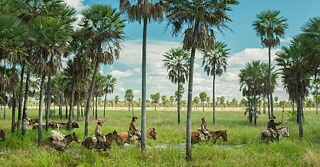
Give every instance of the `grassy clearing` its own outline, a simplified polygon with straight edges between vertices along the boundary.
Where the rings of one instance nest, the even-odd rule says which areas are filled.
[[[305,111],[304,134],[305,137],[301,140],[298,136],[298,124],[286,121],[288,118],[286,114],[284,116],[284,126],[290,126],[290,138],[284,138],[278,142],[267,144],[259,142],[259,134],[261,130],[265,129],[268,120],[266,115],[260,115],[258,119],[256,128],[250,124],[243,115],[243,112],[230,109],[221,110],[217,112],[217,123],[213,127],[211,120],[212,114],[209,110],[204,112],[199,110],[192,113],[192,126],[194,131],[200,126],[201,118],[205,115],[210,129],[217,130],[227,130],[228,134],[228,142],[223,142],[219,139],[216,145],[208,144],[193,145],[192,153],[193,159],[190,163],[185,161],[185,133],[186,111],[182,112],[181,126],[177,124],[176,112],[164,110],[155,112],[151,110],[147,112],[147,128],[151,127],[155,127],[157,132],[157,140],[147,140],[147,145],[155,148],[148,148],[146,152],[141,153],[138,146],[121,148],[115,145],[108,152],[104,152],[84,149],[78,143],[71,143],[71,149],[65,152],[61,153],[46,147],[37,145],[37,131],[33,130],[27,131],[27,135],[23,140],[19,132],[14,135],[10,134],[10,119],[4,120],[0,120],[0,128],[7,128],[7,142],[0,142],[0,166],[33,166],[37,165],[42,166],[320,166],[320,126],[319,115],[316,115],[314,111]],[[119,132],[128,130],[128,126],[131,120],[132,113],[124,109],[112,110],[108,109],[106,121],[103,127],[105,133],[115,130]],[[80,128],[73,131],[83,140],[84,126],[84,122],[82,118],[79,122]],[[90,120],[89,134],[93,133],[95,125],[95,120]],[[35,109],[29,111],[28,115],[32,118],[36,118],[37,112]],[[281,119],[281,112],[277,110],[276,115],[279,122]],[[44,138],[48,136],[48,133],[44,132]],[[136,116],[140,117],[139,113],[135,112]],[[138,127],[140,127],[140,121],[138,118]],[[66,131],[61,132],[65,134],[70,133]],[[102,110],[98,114],[102,116]],[[11,118],[9,112],[7,118]],[[168,148],[163,149],[164,145]]]

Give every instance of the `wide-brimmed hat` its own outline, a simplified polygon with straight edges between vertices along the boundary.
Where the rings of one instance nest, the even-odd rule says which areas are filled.
[[[271,116],[270,120],[275,120],[277,118],[275,116]]]
[[[132,120],[138,119],[135,115],[133,118],[132,116]]]
[[[203,118],[200,120],[204,121],[205,119],[205,117],[201,117]]]

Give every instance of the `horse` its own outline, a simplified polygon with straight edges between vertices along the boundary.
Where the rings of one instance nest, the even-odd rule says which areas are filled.
[[[211,135],[212,143],[215,144],[217,140],[217,138],[218,140],[221,136],[226,143],[228,139],[227,138],[227,130],[220,130],[218,131],[209,131],[210,135]]]
[[[128,132],[124,132],[118,133],[117,138],[116,140],[119,145],[124,145],[122,144],[127,143],[129,144],[130,142],[134,142],[135,144],[138,143],[139,139],[137,135],[133,135],[132,137],[129,133],[131,132],[126,131]],[[149,138],[153,138],[151,139],[156,140],[156,136],[157,136],[155,129],[156,128],[150,128],[146,130],[146,137]]]
[[[96,148],[94,149],[99,149],[99,145],[96,137],[94,136],[89,137],[85,138],[83,142],[82,143],[83,146],[89,149]],[[111,144],[113,140],[114,140],[118,141],[116,139],[117,133],[118,135],[117,131],[114,130],[112,133],[108,133],[105,137],[106,140],[103,145],[103,150],[106,151],[106,149],[111,148]]]
[[[49,125],[49,127],[56,128],[59,130],[60,128],[67,129],[68,125],[68,122],[50,122]],[[77,122],[73,122],[71,125],[72,130],[74,128],[79,128],[79,124]]]
[[[260,134],[260,137],[261,141],[265,141],[263,140],[267,141],[265,142],[272,141],[275,139],[277,140],[272,134],[270,130],[268,129],[263,130]],[[284,127],[277,129],[279,133],[280,134],[279,139],[283,136],[284,137],[289,137],[289,128],[287,127]]]
[[[155,129],[156,128],[149,128],[148,130],[147,128],[146,135],[147,138],[150,137],[154,140],[156,140],[156,134],[157,136]]]
[[[225,130],[220,130],[218,131],[209,131],[209,132],[211,136],[212,137],[207,138],[207,139],[203,137],[202,136],[201,132],[192,132],[191,135],[191,143],[194,144],[198,143],[202,141],[206,141],[206,142],[211,139],[212,143],[215,144],[218,138],[222,137],[225,142],[227,142],[227,131]]]
[[[6,133],[5,135],[6,130],[4,129],[0,129],[0,139],[1,137],[2,141],[6,141]]]
[[[68,148],[70,143],[73,141],[78,142],[76,143],[80,143],[80,140],[77,135],[73,132],[73,133],[66,136],[65,137],[63,140],[64,141],[58,142],[60,141],[55,141],[52,137],[48,137],[45,141],[45,144],[52,148],[54,148],[59,151],[63,151],[67,148]]]

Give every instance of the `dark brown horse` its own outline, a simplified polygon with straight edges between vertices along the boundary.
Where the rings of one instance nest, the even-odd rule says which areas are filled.
[[[215,144],[218,138],[222,137],[225,142],[227,142],[227,131],[226,130],[222,130],[218,131],[209,131],[209,132],[211,136],[210,138],[206,139],[203,137],[200,136],[204,134],[199,134],[202,132],[192,132],[191,135],[191,143],[194,144],[198,143],[202,141],[206,141],[206,142],[211,139],[212,143]]]
[[[66,136],[65,137],[63,141],[55,141],[52,137],[48,137],[45,141],[45,144],[49,146],[50,147],[54,148],[59,151],[63,151],[67,148],[68,148],[70,143],[73,141],[78,142],[76,143],[80,143],[80,140],[77,135],[73,132],[73,133]]]
[[[82,143],[83,146],[89,149],[95,148],[96,149],[100,149],[99,146],[97,139],[94,137],[87,137],[87,139],[86,137]],[[109,134],[105,135],[106,142],[103,144],[103,148],[102,148],[104,151],[109,148],[111,148],[111,144],[113,140],[117,141],[117,133],[118,135],[117,131],[114,130],[112,133],[107,133]]]
[[[68,125],[68,122],[50,122],[49,125],[49,127],[53,128],[57,128],[59,130],[60,128],[65,129],[67,129]],[[72,130],[74,128],[79,128],[79,124],[77,122],[73,122],[71,125]]]
[[[5,135],[6,130],[4,129],[0,129],[0,138],[4,141],[6,141],[6,133]]]

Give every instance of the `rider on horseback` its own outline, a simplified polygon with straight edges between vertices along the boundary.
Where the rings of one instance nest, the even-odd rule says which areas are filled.
[[[98,120],[97,125],[95,129],[95,137],[97,138],[98,142],[100,148],[104,148],[104,142],[106,141],[105,137],[102,132],[102,123],[103,122],[99,121]]]
[[[276,139],[279,139],[280,134],[277,129],[276,126],[280,125],[283,123],[281,122],[277,123],[273,121],[277,118],[274,116],[272,116],[269,121],[268,124],[268,128],[272,134],[272,135],[276,137]]]
[[[141,135],[140,131],[136,128],[136,123],[137,117],[133,116],[135,117],[132,117],[132,120],[129,127],[129,133],[131,136],[136,135],[140,141]]]
[[[210,132],[209,134],[209,129],[207,128],[207,124],[205,118],[204,117],[200,120],[202,120],[200,131],[204,134],[205,140],[209,139],[211,136]]]

